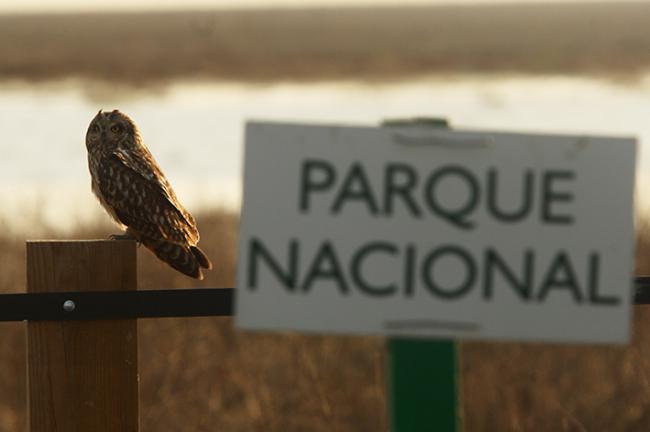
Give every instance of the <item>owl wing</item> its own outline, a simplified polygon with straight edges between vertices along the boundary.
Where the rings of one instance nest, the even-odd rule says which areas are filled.
[[[154,239],[164,239],[175,243],[195,245],[199,239],[199,234],[194,220],[178,201],[169,183],[149,153],[128,153],[118,150],[105,159],[104,168],[108,173],[102,177],[105,181],[100,181],[99,187],[106,202],[113,210],[118,219],[125,225],[141,235]]]

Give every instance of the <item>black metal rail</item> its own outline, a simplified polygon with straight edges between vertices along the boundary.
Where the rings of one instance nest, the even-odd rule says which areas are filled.
[[[83,320],[182,317],[217,316],[233,316],[233,306],[234,288],[206,288],[204,289],[177,289],[132,291],[80,292],[10,294],[0,295],[0,321],[47,320]]]
[[[234,288],[201,288],[199,289],[177,289],[105,292],[73,292],[6,294],[0,295],[0,321],[78,320],[121,319],[178,317],[223,316],[233,316]],[[650,305],[650,276],[637,276],[634,280],[634,289],[633,304],[638,305]]]
[[[650,276],[636,276],[634,282],[634,290],[633,303],[636,305],[643,305],[650,304]]]

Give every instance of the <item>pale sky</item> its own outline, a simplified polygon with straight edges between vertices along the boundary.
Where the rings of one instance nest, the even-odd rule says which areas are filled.
[[[466,4],[511,3],[560,3],[593,2],[593,0],[402,0],[262,0],[112,0],[4,0],[0,0],[0,13],[13,12],[51,12],[125,10],[164,10],[187,9],[224,8],[286,7],[304,7],[378,5],[397,5]],[[646,2],[650,0],[631,0],[639,2]]]

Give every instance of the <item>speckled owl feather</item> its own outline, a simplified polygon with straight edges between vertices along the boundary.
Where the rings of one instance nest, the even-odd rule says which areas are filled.
[[[112,218],[120,225],[126,229],[126,233],[148,248],[159,258],[177,270],[189,276],[200,279],[204,278],[200,268],[212,269],[212,265],[209,259],[197,246],[199,234],[195,220],[179,202],[171,186],[142,140],[141,136],[134,122],[127,116],[117,110],[107,113],[100,111],[90,124],[86,137],[89,166],[92,182],[92,190]]]

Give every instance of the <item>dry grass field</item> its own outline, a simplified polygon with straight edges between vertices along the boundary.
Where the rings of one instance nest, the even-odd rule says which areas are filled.
[[[387,430],[385,366],[386,357],[383,340],[379,338],[253,334],[245,334],[234,330],[230,318],[193,318],[145,320],[139,321],[142,431],[191,432],[220,430],[230,432],[276,432],[308,431],[374,432]],[[461,344],[465,431],[650,431],[650,307],[636,307],[634,323],[634,341],[629,347],[557,346],[540,344],[472,343]],[[0,432],[25,432],[25,356],[24,323],[1,323],[0,328]],[[206,286],[233,286],[236,245],[237,217],[231,214],[215,213],[199,217],[204,248],[218,265],[202,283]],[[3,237],[0,241],[0,292],[18,292],[25,289],[24,241]],[[194,282],[160,265],[145,249],[139,252],[140,288],[188,287]],[[638,273],[650,273],[650,231],[642,226],[638,244]],[[113,230],[108,224],[78,230],[71,238],[104,238]]]
[[[430,73],[480,73],[585,74],[628,79],[650,70],[650,3],[620,3],[614,4],[535,6],[397,8],[299,11],[250,11],[84,15],[0,15],[0,80],[17,79],[29,82],[69,78],[95,79],[146,87],[178,79],[223,79],[251,81],[341,79],[366,80],[407,79]],[[377,432],[389,430],[386,407],[385,346],[382,338],[253,334],[237,332],[228,318],[139,320],[141,414],[142,432]],[[461,375],[465,431],[550,431],[619,431],[642,432],[650,430],[650,308],[635,307],[633,343],[626,347],[607,347],[501,343],[462,343]],[[233,214],[218,212],[198,216],[203,248],[217,265],[200,284],[164,267],[147,250],[139,250],[139,288],[234,287],[238,217]],[[0,322],[0,432],[26,432],[25,324]],[[25,291],[25,239],[0,233],[0,293]],[[650,224],[639,226],[636,272],[650,274]],[[49,231],[47,238],[104,238],[115,230],[105,222],[78,228],[72,235]]]
[[[528,5],[310,10],[216,11],[179,13],[105,14],[0,16],[0,79],[48,80],[73,76],[121,81],[142,85],[178,78],[226,79],[255,81],[329,79],[402,79],[432,73],[479,73],[592,74],[620,78],[632,78],[650,67],[650,4],[617,2],[612,4],[568,5]]]

